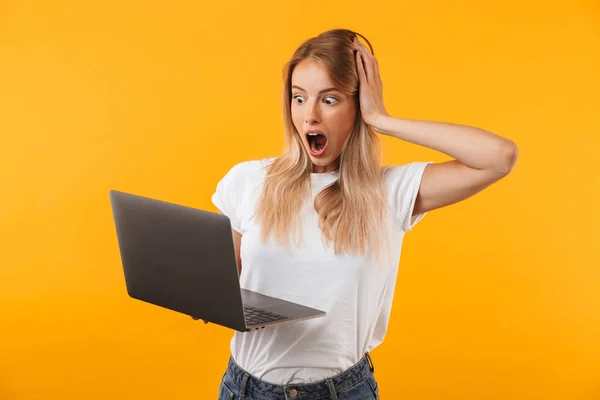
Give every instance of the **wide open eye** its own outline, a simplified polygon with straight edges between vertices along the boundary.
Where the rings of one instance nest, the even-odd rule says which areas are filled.
[[[326,104],[331,105],[335,104],[339,101],[334,97],[330,96],[327,96],[324,100],[325,103],[326,101]],[[292,99],[297,100],[297,98],[302,97],[301,95],[296,95],[292,97],[294,98]],[[303,101],[297,104],[302,104],[304,101],[304,99],[301,100]],[[328,103],[327,100],[327,99],[330,99]]]

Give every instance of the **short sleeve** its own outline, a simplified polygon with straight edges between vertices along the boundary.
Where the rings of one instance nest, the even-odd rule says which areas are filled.
[[[401,225],[403,231],[408,232],[424,217],[426,213],[422,213],[416,216],[414,222],[411,222],[411,218],[415,205],[421,182],[422,177],[426,167],[433,162],[429,161],[427,162],[414,162],[404,165],[387,167],[384,177],[384,181],[387,191],[388,201],[392,209],[395,221]]]
[[[229,170],[225,176],[217,183],[216,189],[211,199],[213,204],[225,215],[229,217],[232,228],[241,233],[241,224],[239,212],[239,198],[238,193],[241,187],[243,177],[242,164],[237,164]]]

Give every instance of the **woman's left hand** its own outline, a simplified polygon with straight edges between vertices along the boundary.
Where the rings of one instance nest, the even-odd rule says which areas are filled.
[[[380,76],[378,62],[374,56],[356,37],[354,40],[355,45],[358,50],[356,54],[356,61],[359,78],[359,92],[360,108],[363,120],[377,132],[376,121],[383,116],[389,116],[384,106],[382,90],[383,85]]]

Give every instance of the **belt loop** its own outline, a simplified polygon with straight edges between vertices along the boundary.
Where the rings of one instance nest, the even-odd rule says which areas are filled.
[[[331,397],[332,400],[338,400],[338,398],[335,387],[332,380],[327,378],[326,383],[329,389]]]
[[[369,353],[367,352],[365,352],[365,358],[367,359],[369,366],[371,372],[374,372],[374,365]]]
[[[242,399],[245,395],[246,387],[249,377],[249,375],[248,373],[244,373],[240,386],[240,396]]]

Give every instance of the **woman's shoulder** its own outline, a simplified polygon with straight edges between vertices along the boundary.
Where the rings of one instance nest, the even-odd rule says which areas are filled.
[[[240,172],[249,173],[255,173],[260,172],[264,170],[274,161],[276,157],[268,157],[270,158],[252,159],[239,162],[232,167],[232,169]]]
[[[267,174],[266,173],[267,167],[274,161],[275,157],[269,157],[271,158],[254,159],[242,161],[235,164],[230,170],[227,174],[233,180],[241,180],[246,181],[250,180],[259,179]]]
[[[410,184],[419,183],[421,177],[427,165],[432,163],[434,161],[413,161],[403,164],[393,165],[389,165],[382,167],[382,175],[384,186],[387,188],[391,188],[404,187]]]
[[[408,173],[414,172],[425,168],[429,164],[434,161],[412,161],[402,164],[392,165],[388,165],[382,166],[382,173],[384,177],[392,178],[395,177],[402,176]]]

